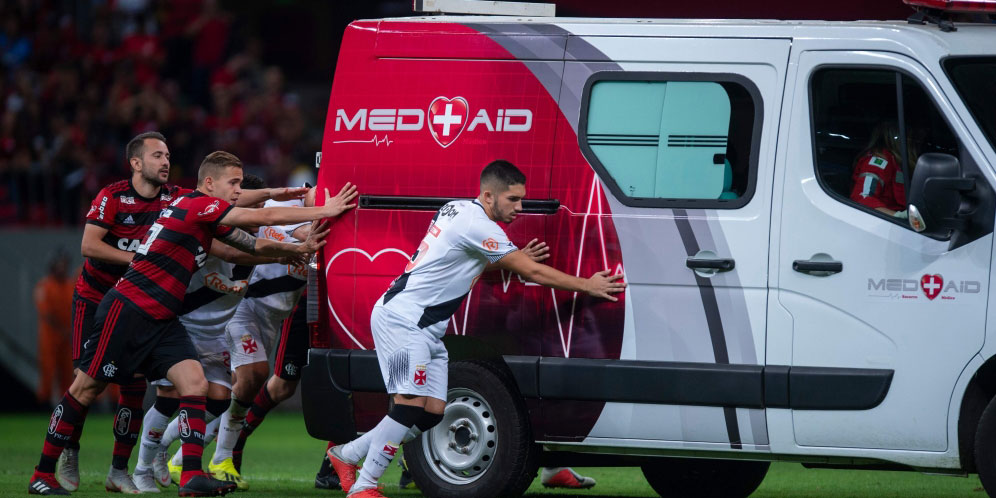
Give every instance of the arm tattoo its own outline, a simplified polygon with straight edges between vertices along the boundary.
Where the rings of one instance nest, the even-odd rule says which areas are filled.
[[[226,244],[249,254],[256,254],[256,244],[257,238],[253,236],[241,229],[235,228],[227,235],[219,239]]]

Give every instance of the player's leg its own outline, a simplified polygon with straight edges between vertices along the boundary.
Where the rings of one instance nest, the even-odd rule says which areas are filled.
[[[315,478],[315,487],[318,489],[327,489],[331,490],[340,488],[340,481],[337,474],[333,471],[328,452],[335,446],[335,442],[329,441],[326,448],[319,470]]]
[[[168,456],[161,444],[163,435],[169,423],[179,406],[179,396],[171,383],[163,378],[152,383],[157,388],[157,395],[155,403],[146,413],[143,422],[143,427],[138,459],[134,473],[134,480],[138,488],[144,492],[158,492],[158,486],[166,487],[172,482],[167,466]]]
[[[86,409],[106,387],[107,380],[112,380],[119,367],[114,364],[130,338],[127,332],[128,319],[119,320],[122,302],[107,298],[98,309],[95,315],[94,326],[79,361],[80,370],[70,387],[53,411],[41,456],[29,483],[29,493],[44,495],[68,495],[69,491],[62,487],[55,477],[56,463],[64,449],[85,419]]]
[[[157,345],[152,357],[145,365],[147,374],[154,378],[164,375],[176,388],[181,400],[177,418],[183,453],[183,466],[181,475],[179,492],[181,496],[214,496],[234,491],[235,484],[215,480],[202,471],[202,455],[206,425],[205,420],[206,398],[208,390],[208,383],[196,351],[186,331],[177,319],[168,324]]]
[[[586,489],[593,487],[596,483],[595,479],[585,476],[579,474],[569,467],[559,467],[553,468],[549,467],[541,468],[541,482],[544,487],[551,488]]]
[[[237,470],[241,471],[242,455],[248,438],[261,423],[272,408],[292,396],[296,390],[300,379],[301,368],[307,361],[308,339],[305,307],[299,305],[289,318],[283,321],[275,354],[273,375],[267,380],[255,396],[245,419],[243,426],[233,450],[233,462]]]
[[[143,403],[147,387],[147,383],[144,377],[134,377],[129,381],[120,385],[118,398],[112,430],[115,441],[113,447],[111,464],[104,486],[111,491],[135,494],[139,491],[128,471],[128,462],[134,447],[139,438],[141,426],[144,414]]]
[[[81,356],[84,350],[84,342],[93,333],[95,316],[99,305],[80,297],[74,292],[72,304],[72,325],[71,352],[73,376],[77,375]],[[88,408],[87,405],[80,414],[76,427],[58,461],[56,475],[59,483],[68,491],[75,491],[78,487],[80,479],[79,474],[79,441],[81,437]],[[94,347],[99,339],[99,334],[94,341]]]

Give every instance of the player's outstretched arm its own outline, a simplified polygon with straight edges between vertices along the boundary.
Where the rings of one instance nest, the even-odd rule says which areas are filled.
[[[226,244],[211,244],[210,255],[231,263],[239,265],[247,265],[251,266],[274,263],[300,265],[308,262],[308,258],[304,255],[300,255],[293,257],[269,257],[249,254]]]
[[[225,235],[217,238],[222,242],[241,251],[252,255],[281,258],[286,257],[291,258],[296,262],[300,262],[302,257],[306,257],[315,252],[326,243],[324,239],[329,233],[328,223],[322,223],[312,228],[311,232],[301,244],[293,244],[264,239],[259,239],[240,229],[236,229]]]
[[[594,297],[598,297],[613,301],[618,301],[612,294],[622,292],[627,285],[621,281],[622,275],[610,275],[610,270],[604,270],[596,273],[587,279],[578,278],[537,262],[532,259],[521,250],[517,250],[501,258],[497,264],[502,268],[517,273],[527,280],[552,288],[563,290],[582,292]]]
[[[306,187],[298,188],[271,188],[247,190],[243,191],[236,203],[236,206],[252,206],[270,200],[285,201],[303,198],[310,190]]]
[[[356,186],[347,182],[336,196],[331,196],[326,188],[324,205],[315,207],[274,207],[257,209],[239,208],[230,209],[218,223],[229,226],[266,226],[283,225],[310,221],[334,217],[356,206],[352,201],[358,196]]]
[[[106,243],[103,239],[109,231],[105,228],[94,224],[87,223],[85,226],[81,244],[81,252],[82,256],[109,263],[120,265],[129,265],[134,256],[134,253],[121,250]]]

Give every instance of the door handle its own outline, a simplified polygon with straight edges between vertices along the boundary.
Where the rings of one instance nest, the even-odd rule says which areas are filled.
[[[720,259],[687,257],[686,262],[686,266],[691,269],[702,270],[715,270],[718,272],[724,272],[733,270],[735,267],[735,260],[731,258]]]
[[[792,265],[793,270],[801,273],[805,273],[817,276],[826,276],[842,272],[843,268],[842,262],[838,261],[824,261],[802,260],[795,260]]]

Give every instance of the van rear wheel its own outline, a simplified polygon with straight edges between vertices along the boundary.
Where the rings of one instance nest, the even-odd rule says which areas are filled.
[[[403,448],[406,462],[416,484],[426,496],[437,498],[477,497],[484,498],[518,496],[524,493],[536,475],[539,449],[533,440],[524,402],[510,374],[500,366],[491,362],[474,360],[456,362],[450,365],[448,397],[443,421]]]
[[[988,496],[996,496],[996,397],[989,401],[980,418],[974,441],[975,463],[980,480]]]
[[[714,498],[745,498],[755,491],[763,480],[770,466],[770,462],[756,461],[696,459],[672,458],[659,458],[642,466],[643,473],[651,486],[661,497]]]

